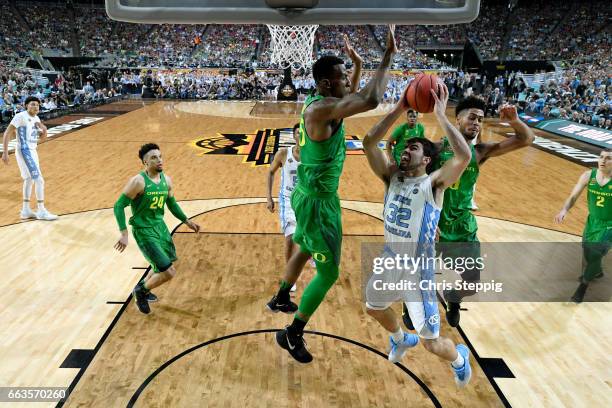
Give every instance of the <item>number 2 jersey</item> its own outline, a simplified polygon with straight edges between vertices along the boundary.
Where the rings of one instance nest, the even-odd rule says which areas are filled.
[[[583,240],[586,242],[608,242],[612,240],[612,180],[602,186],[597,181],[597,168],[592,169],[587,190],[587,200],[589,213],[583,234]]]
[[[143,194],[132,200],[131,205],[132,215],[129,221],[130,225],[135,228],[147,228],[156,226],[164,223],[164,206],[168,197],[168,186],[164,174],[160,172],[160,180],[157,184],[151,180],[144,170],[141,174],[145,181],[145,186]]]
[[[417,257],[422,255],[433,256],[435,247],[435,240],[436,230],[440,217],[441,210],[435,202],[430,175],[425,175],[418,177],[404,177],[402,182],[400,172],[396,172],[391,178],[388,190],[385,199],[384,210],[385,242],[390,245],[392,250],[397,253],[405,254],[410,257]]]

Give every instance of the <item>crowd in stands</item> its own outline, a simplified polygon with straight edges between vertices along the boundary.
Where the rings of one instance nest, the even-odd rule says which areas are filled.
[[[270,36],[266,25],[167,25],[135,24],[111,21],[100,6],[76,4],[68,8],[60,4],[0,0],[0,107],[3,120],[17,110],[27,95],[41,95],[44,109],[53,109],[101,100],[118,92],[129,93],[142,88],[148,78],[152,79],[154,96],[168,98],[243,99],[273,98],[282,79],[277,74],[235,75],[218,74],[201,68],[270,67]],[[442,69],[452,97],[458,98],[468,94],[482,95],[488,102],[487,115],[492,115],[503,101],[517,102],[525,112],[550,117],[559,117],[604,127],[610,118],[610,103],[612,92],[610,63],[612,35],[609,3],[604,0],[557,2],[542,0],[519,0],[512,9],[505,1],[483,0],[479,17],[470,24],[443,26],[396,26],[397,52],[392,67],[401,70]],[[535,84],[527,84],[520,73],[494,78],[452,70],[443,63],[418,51],[419,46],[460,46],[468,39],[477,46],[483,59],[565,59],[571,62],[564,75]],[[98,66],[133,69],[131,74],[119,74],[109,86],[93,83],[78,90],[68,76],[58,82],[47,83],[23,68],[32,51],[40,52],[50,48],[64,55],[99,57]],[[316,33],[313,58],[330,53],[343,57],[351,68],[349,58],[345,55],[343,34],[347,34],[352,45],[364,61],[363,86],[369,74],[366,70],[377,67],[386,43],[387,26],[320,26]],[[390,102],[397,100],[411,79],[408,75],[399,74],[392,77],[385,98]],[[314,86],[311,76],[295,73],[293,81],[300,94],[308,93]],[[143,67],[161,68],[152,78]],[[71,49],[77,43],[78,50]]]
[[[3,17],[0,22],[0,48],[4,56],[20,56],[31,50],[53,49],[69,56],[108,57],[103,63],[114,67],[240,67],[255,61],[262,67],[269,66],[269,35],[264,25],[165,25],[133,24],[113,21],[108,18],[104,9],[99,6],[76,4],[68,6],[53,2],[41,3],[18,0],[13,8],[7,0],[0,0],[0,9]],[[461,45],[469,38],[478,48],[483,59],[499,59],[502,54],[508,59],[571,59],[610,47],[611,36],[609,3],[604,0],[555,2],[545,0],[521,1],[510,11],[505,0],[482,0],[479,18],[468,24],[441,26],[397,26],[397,37],[400,44],[397,65],[402,68],[439,68],[441,63],[414,50],[418,46]],[[316,34],[315,56],[331,53],[342,54],[343,43],[342,34],[347,33],[358,53],[362,56],[366,68],[377,65],[384,47],[386,26],[320,26]],[[508,21],[507,27],[499,23]],[[72,49],[75,44],[79,46],[78,50]]]
[[[353,26],[346,25],[342,26],[320,26],[316,33],[315,47],[317,58],[323,55],[331,54],[341,56],[348,61],[348,57],[344,53],[344,45],[345,43],[343,35],[346,34],[350,41],[351,45],[363,60],[365,68],[373,68],[378,65],[382,57],[383,50],[371,33],[367,26]]]
[[[15,64],[19,61],[23,60],[27,55],[28,45],[24,40],[26,37],[26,32],[7,1],[2,1],[0,4],[0,14],[3,18],[0,18],[0,54],[5,61],[10,61]]]
[[[85,78],[85,85],[77,90],[77,84],[81,83],[75,72],[69,70],[65,76],[61,74],[55,76],[53,80],[41,75],[38,71],[27,69],[19,69],[0,61],[0,124],[5,125],[17,113],[24,110],[24,102],[27,97],[34,96],[41,101],[40,114],[43,118],[49,114],[59,114],[77,108],[82,105],[103,103],[117,95],[117,89],[100,87],[96,88],[92,85],[96,79],[92,77]]]
[[[583,55],[589,55],[601,49],[610,48],[612,41],[612,31],[610,25],[610,7],[609,2],[598,0],[577,3],[573,2],[555,3],[539,0],[534,4],[543,12],[535,14],[531,4],[520,6],[515,10],[517,22],[510,34],[508,59],[522,60],[541,59],[574,59]]]
[[[114,87],[119,87],[121,94],[140,93],[145,96],[158,98],[183,99],[230,100],[246,100],[273,99],[276,95],[276,91],[282,80],[281,74],[275,73],[244,73],[231,75],[210,70],[195,70],[162,70],[155,72],[150,71],[117,73],[113,80]]]
[[[498,60],[502,49],[503,24],[499,22],[505,21],[508,14],[507,8],[502,4],[498,2],[492,4],[486,1],[481,2],[481,7],[478,18],[473,22],[466,25],[467,37],[478,47],[481,57],[485,60]]]
[[[445,64],[433,58],[428,57],[416,49],[416,40],[418,33],[424,28],[417,26],[396,26],[395,34],[398,51],[394,58],[394,68],[401,68],[424,69],[433,69],[446,68]],[[387,26],[378,25],[373,27],[373,31],[376,39],[381,45],[385,44],[388,28]]]
[[[609,129],[612,119],[612,76],[609,69],[601,61],[580,66],[564,71],[561,75],[538,75],[544,78],[541,82],[533,82],[528,85],[523,74],[511,72],[490,79],[484,75],[459,72],[451,72],[440,74],[449,88],[450,97],[457,98],[472,95],[481,96],[487,103],[486,116],[494,116],[498,114],[499,106],[505,102],[517,105],[520,112],[549,119],[557,118]]]
[[[17,7],[19,7],[21,16],[24,18],[27,25],[28,34],[27,39],[35,49],[50,49],[55,50],[66,56],[71,55],[72,49],[71,44],[73,23],[71,13],[64,8],[54,4],[36,3],[17,3]]]
[[[219,67],[229,67],[242,66],[246,63],[254,61],[260,40],[261,25],[211,25],[206,32],[206,36],[197,53],[197,58],[201,61],[208,61],[208,66]]]

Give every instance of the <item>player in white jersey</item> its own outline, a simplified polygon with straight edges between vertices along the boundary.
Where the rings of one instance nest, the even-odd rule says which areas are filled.
[[[47,129],[37,115],[40,108],[40,101],[35,97],[27,97],[24,104],[27,110],[15,115],[3,135],[3,150],[2,159],[5,164],[9,164],[8,142],[16,137],[17,143],[15,151],[15,156],[23,181],[23,204],[20,217],[26,219],[34,218],[49,221],[56,220],[58,217],[47,210],[44,205],[44,180],[40,168],[37,151],[38,140],[45,140],[47,136]],[[36,214],[30,209],[30,200],[33,184],[35,186],[38,208]]]
[[[281,168],[281,180],[278,200],[281,229],[285,237],[285,261],[288,262],[292,255],[297,249],[297,245],[292,240],[296,225],[295,215],[290,202],[290,198],[297,181],[297,168],[300,163],[299,134],[299,124],[295,124],[293,128],[293,135],[296,145],[278,151],[274,158],[268,171],[267,184],[267,188],[268,200],[267,207],[270,212],[274,212],[275,208],[275,204],[272,197],[272,186],[274,181],[275,173]],[[290,290],[295,292],[295,284]]]
[[[387,269],[377,268],[378,262],[374,263],[374,270],[366,288],[366,301],[367,313],[376,319],[390,334],[390,346],[389,360],[395,363],[400,361],[409,348],[416,346],[421,338],[425,348],[430,352],[450,362],[458,386],[465,386],[471,378],[471,368],[469,364],[469,351],[465,345],[455,345],[452,340],[440,336],[440,319],[436,297],[434,261],[435,253],[435,234],[446,189],[458,180],[471,158],[470,148],[460,132],[451,124],[445,113],[448,100],[448,88],[440,81],[440,97],[432,91],[435,101],[434,112],[454,151],[454,157],[437,170],[431,172],[437,153],[435,144],[424,138],[413,138],[406,141],[406,147],[402,154],[399,166],[386,155],[378,146],[390,127],[408,108],[404,96],[392,111],[372,128],[364,138],[364,149],[371,168],[384,183],[386,188],[384,211],[385,237],[385,250],[381,258],[406,259],[421,263],[416,265],[410,261]],[[396,300],[405,302],[415,329],[419,335],[404,333],[391,306]],[[409,281],[413,286],[399,291],[384,285],[404,284]]]

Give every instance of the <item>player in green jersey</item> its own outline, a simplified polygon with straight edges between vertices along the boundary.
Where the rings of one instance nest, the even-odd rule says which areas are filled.
[[[305,289],[293,323],[277,333],[276,338],[278,344],[285,349],[298,361],[304,363],[312,361],[312,356],[305,347],[303,333],[305,325],[326,296],[327,292],[338,278],[342,237],[341,212],[337,189],[346,153],[343,119],[375,108],[382,101],[388,78],[387,72],[396,49],[393,26],[390,26],[386,49],[380,65],[371,81],[360,92],[350,93],[351,84],[342,59],[334,56],[325,56],[316,61],[312,69],[317,90],[305,100],[300,123],[300,155],[301,163],[298,169],[298,181],[291,198],[291,205],[295,213],[297,224],[293,239],[301,250],[293,254],[286,267],[284,279],[278,292],[267,305],[270,310],[290,312],[295,310],[289,298],[289,290],[296,280],[305,263],[312,254],[318,272]]]
[[[167,205],[172,214],[195,232],[199,232],[200,226],[187,218],[176,201],[174,196],[171,178],[163,173],[163,162],[161,153],[158,145],[151,143],[142,146],[139,151],[139,156],[145,167],[144,171],[131,178],[114,206],[114,212],[121,235],[114,247],[121,253],[128,244],[128,234],[125,219],[125,207],[131,205],[132,215],[129,221],[135,241],[144,256],[151,265],[153,271],[133,289],[133,293],[137,307],[143,313],[147,314],[151,311],[148,302],[157,299],[149,292],[154,288],[159,286],[173,278],[177,272],[172,263],[177,259],[174,244],[169,231],[164,221],[164,205]]]
[[[499,142],[481,143],[472,146],[470,142],[478,136],[482,130],[486,103],[478,97],[470,96],[460,101],[455,109],[457,127],[471,147],[471,160],[458,181],[445,191],[443,207],[438,226],[439,230],[439,247],[446,257],[456,258],[467,257],[474,259],[480,258],[480,244],[476,234],[478,228],[475,216],[471,212],[474,189],[482,165],[489,159],[506,154],[531,144],[535,138],[532,130],[519,119],[515,106],[505,104],[500,107],[500,120],[508,122],[515,134]],[[460,304],[463,298],[476,293],[470,290],[451,290],[444,293],[447,306],[446,319],[450,326],[455,327],[460,323]],[[437,146],[440,152],[436,168],[440,167],[454,155],[446,137]],[[480,280],[480,268],[474,267],[465,271],[461,276],[462,280],[468,282],[476,282]],[[408,328],[412,327],[408,314],[404,309],[404,322]]]
[[[425,138],[425,130],[424,125],[418,122],[418,112],[412,108],[409,108],[406,113],[406,123],[400,125],[394,129],[386,145],[386,152],[391,161],[399,165],[402,152],[405,150],[406,144],[406,140],[413,138]]]
[[[562,223],[565,217],[585,188],[587,188],[588,215],[583,233],[583,253],[585,266],[580,280],[580,284],[571,299],[576,303],[582,303],[590,281],[603,277],[602,260],[606,255],[612,245],[612,149],[608,148],[601,152],[598,162],[598,168],[585,171],[581,176],[561,210],[555,217],[556,223]]]

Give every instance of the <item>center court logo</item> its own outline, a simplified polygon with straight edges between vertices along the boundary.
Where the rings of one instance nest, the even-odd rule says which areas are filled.
[[[232,155],[243,156],[243,163],[248,163],[254,166],[269,166],[273,159],[275,153],[280,149],[295,145],[292,128],[266,128],[249,134],[239,133],[220,133],[215,136],[194,140],[189,143],[200,155],[206,155],[210,154],[221,155]],[[347,155],[363,155],[362,145],[358,136],[346,136]]]

